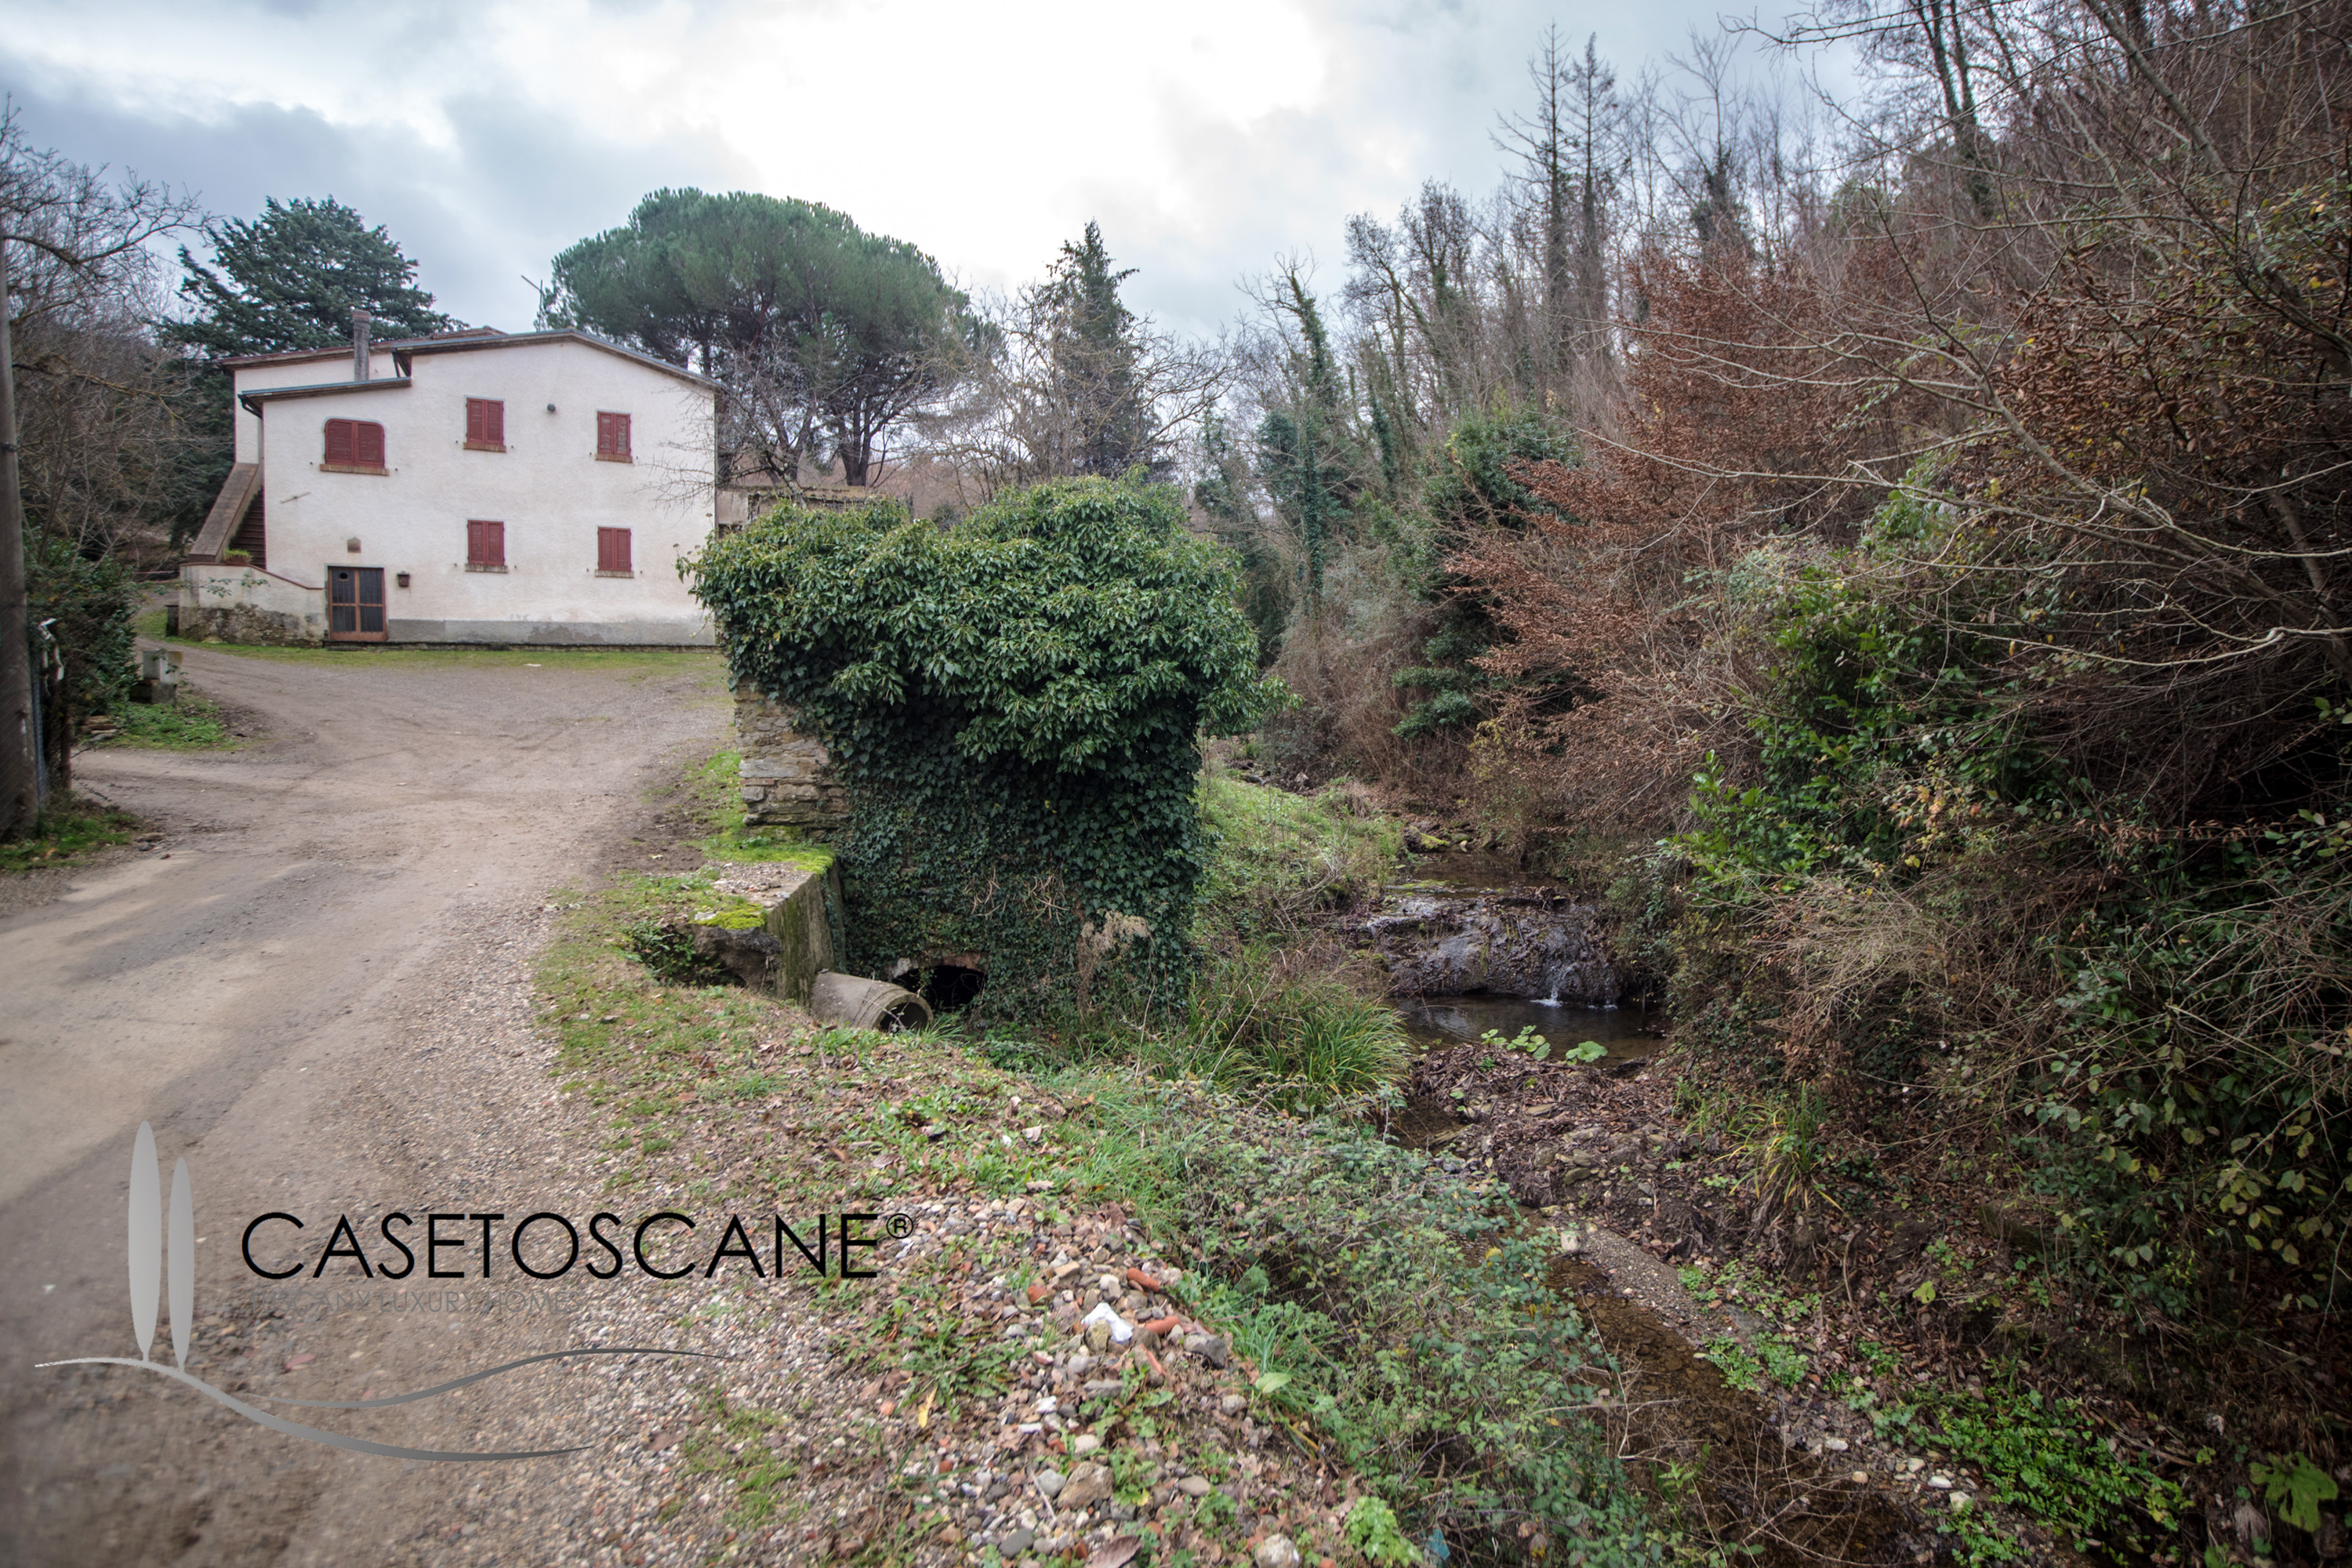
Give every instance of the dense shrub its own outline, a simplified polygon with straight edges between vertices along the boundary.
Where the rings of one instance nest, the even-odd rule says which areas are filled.
[[[951,529],[911,521],[888,503],[834,513],[785,510],[714,544],[687,570],[717,619],[732,673],[790,708],[831,747],[850,795],[852,820],[838,862],[851,911],[849,966],[870,974],[963,952],[987,955],[986,1012],[1002,1017],[1046,1014],[1130,984],[1164,1005],[1180,1006],[1189,984],[1192,909],[1205,855],[1195,792],[1201,736],[1249,730],[1282,700],[1280,684],[1258,676],[1255,636],[1237,605],[1231,552],[1184,531],[1181,500],[1162,487],[1089,479],[1055,482],[995,500]]]
[[[2060,1257],[2127,1300],[2176,1316],[2249,1289],[2280,1304],[2318,1308],[2342,1289],[2334,1267],[2352,1186],[2352,902],[2338,864],[2352,830],[2323,792],[2225,822],[2177,823],[2099,788],[2067,757],[2066,713],[2049,711],[2047,664],[2011,657],[2004,638],[1969,635],[1950,595],[1924,614],[1916,574],[1885,572],[1890,535],[1906,546],[1934,521],[1897,499],[1856,549],[1814,561],[1750,560],[1743,600],[1763,671],[1741,710],[1753,752],[1698,777],[1691,828],[1674,841],[1692,868],[1679,929],[1678,998],[1711,1069],[1824,1084],[1865,1117],[1874,1096],[1923,1084],[1938,1096],[1951,1137],[2016,1155],[2021,1182],[2048,1200],[2061,1232]],[[2304,751],[2306,778],[2341,778],[2342,724],[2314,721]]]
[[[137,589],[127,567],[116,558],[86,556],[62,537],[32,532],[25,542],[29,623],[36,631],[36,654],[43,706],[43,750],[56,788],[68,784],[72,726],[77,716],[105,711],[126,700],[135,676],[133,623]]]

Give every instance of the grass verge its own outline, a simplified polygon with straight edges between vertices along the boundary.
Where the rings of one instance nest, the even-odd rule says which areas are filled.
[[[1402,851],[1402,828],[1392,820],[1367,814],[1357,796],[1338,785],[1311,797],[1242,783],[1213,765],[1204,771],[1199,789],[1200,809],[1213,848],[1201,890],[1195,926],[1206,946],[1292,931],[1316,911],[1342,907],[1375,896]]]
[[[787,862],[813,870],[823,870],[832,863],[833,853],[829,847],[808,840],[799,830],[787,827],[750,828],[746,825],[746,813],[740,792],[740,751],[724,750],[693,771],[688,782],[699,813],[713,831],[698,845],[712,859],[762,863]]]
[[[138,823],[130,814],[75,796],[44,813],[30,835],[0,841],[0,874],[22,874],[35,869],[73,864],[100,850],[131,841]]]
[[[1453,1563],[1650,1561],[1645,1524],[1591,1409],[1606,1365],[1574,1313],[1544,1285],[1550,1237],[1521,1229],[1502,1189],[1451,1177],[1374,1134],[1359,1097],[1311,1117],[1197,1079],[1154,1079],[1133,1057],[1072,1055],[1034,1038],[875,1035],[820,1027],[778,999],[730,987],[666,985],[633,955],[630,931],[709,905],[711,873],[633,877],[567,905],[540,979],[567,1084],[599,1110],[606,1181],[623,1201],[739,1200],[766,1207],[909,1209],[942,1194],[1028,1206],[1045,1227],[1105,1210],[1129,1215],[1163,1256],[1182,1260],[1186,1304],[1231,1340],[1256,1410],[1298,1462],[1356,1477],[1393,1521],[1370,1510],[1355,1533],[1393,1557],[1396,1542],[1443,1543]],[[845,1352],[882,1387],[899,1375],[933,1442],[959,1422],[986,1422],[1031,1370],[1024,1343],[971,1327],[967,1301],[973,1281],[992,1281],[1016,1304],[1037,1266],[1028,1250],[973,1237],[854,1301],[837,1289],[824,1304],[846,1315]],[[783,1415],[732,1405],[717,1417],[705,1463],[727,1469],[747,1519],[786,1505],[797,1472],[761,1439]],[[1083,1418],[1122,1434],[1103,1452],[1136,1470],[1136,1496],[1179,1419],[1140,1382],[1087,1398]],[[1222,1503],[1203,1496],[1182,1527],[1215,1540]],[[1195,1465],[1244,1461],[1200,1450],[1215,1437],[1194,1427],[1182,1439]],[[1348,1555],[1335,1514],[1326,1535]]]
[[[169,704],[121,703],[110,715],[116,726],[110,734],[92,736],[89,743],[131,748],[184,751],[235,750],[244,742],[230,731],[228,717],[217,704],[184,685],[176,701]]]
[[[168,645],[179,648],[199,648],[277,662],[354,664],[377,667],[497,668],[533,667],[630,671],[646,675],[667,673],[708,674],[715,687],[724,675],[723,658],[713,649],[695,647],[441,647],[376,645],[286,646],[201,643],[175,637]]]

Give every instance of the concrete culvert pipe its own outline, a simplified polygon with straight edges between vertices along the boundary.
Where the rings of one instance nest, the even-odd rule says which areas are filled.
[[[821,1022],[886,1032],[925,1028],[934,1021],[931,1008],[919,995],[894,984],[825,971],[815,975],[808,1005],[810,1014]]]

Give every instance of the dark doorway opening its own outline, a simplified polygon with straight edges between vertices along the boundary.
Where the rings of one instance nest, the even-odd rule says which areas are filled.
[[[962,1008],[977,998],[985,984],[985,972],[980,969],[951,964],[940,964],[926,972],[917,991],[937,1014]]]

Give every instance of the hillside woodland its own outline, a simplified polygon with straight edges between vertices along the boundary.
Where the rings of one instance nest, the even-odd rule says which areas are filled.
[[[1616,954],[1672,1013],[1678,1110],[1741,1142],[1759,1224],[1780,1216],[1780,1250],[1855,1236],[1859,1211],[1927,1204],[1999,1258],[2046,1267],[2061,1305],[2018,1321],[2014,1279],[1920,1284],[1909,1330],[1923,1343],[1978,1342],[2001,1319],[1997,1368],[2126,1394],[2211,1471],[2212,1552],[2342,1552],[2340,1533],[2229,1524],[2228,1496],[2334,1495],[2343,1444],[2352,989],[2347,989],[2347,460],[2352,460],[2352,137],[2343,6],[1918,5],[1835,7],[1766,34],[1708,38],[1621,90],[1604,62],[1554,43],[1533,62],[1533,109],[1498,125],[1521,175],[1484,203],[1433,184],[1399,215],[1349,225],[1345,284],[1320,298],[1303,266],[1267,278],[1233,416],[1202,432],[1199,509],[1241,552],[1268,662],[1303,700],[1259,739],[1278,773],[1369,781],[1402,813],[1494,842],[1609,900]],[[1869,85],[1864,103],[1807,95],[1804,61],[1842,60]]]

